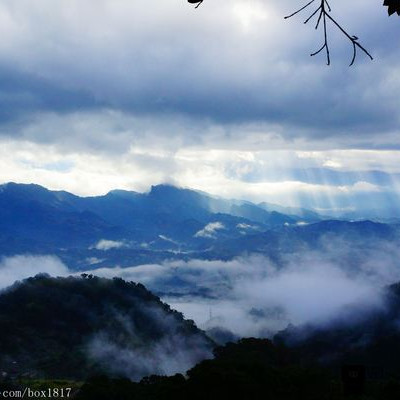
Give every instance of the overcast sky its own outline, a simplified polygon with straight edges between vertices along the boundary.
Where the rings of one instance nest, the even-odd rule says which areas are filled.
[[[0,181],[33,182],[54,189],[65,189],[81,195],[99,194],[115,188],[145,191],[153,184],[168,182],[225,196],[291,204],[307,203],[304,199],[315,199],[313,205],[320,208],[347,207],[366,198],[398,200],[400,168],[400,19],[394,15],[390,18],[379,0],[332,0],[332,14],[374,55],[374,62],[360,52],[353,67],[348,68],[352,55],[352,44],[331,25],[329,34],[332,63],[328,68],[323,52],[314,58],[308,55],[322,45],[322,33],[303,23],[313,8],[285,21],[283,17],[304,4],[297,0],[207,0],[197,9],[183,0],[1,0],[0,5]]]

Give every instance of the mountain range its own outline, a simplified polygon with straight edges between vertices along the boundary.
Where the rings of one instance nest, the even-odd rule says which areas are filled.
[[[282,207],[266,203],[256,204],[241,200],[227,200],[196,191],[167,185],[154,186],[146,193],[118,190],[111,191],[104,196],[80,197],[64,191],[52,191],[38,185],[9,183],[0,186],[0,255],[7,256],[18,254],[53,254],[59,256],[71,269],[80,270],[105,266],[131,266],[179,259],[184,260],[195,258],[206,259],[230,259],[243,253],[261,253],[276,258],[281,252],[292,252],[304,246],[316,247],[326,235],[342,236],[361,243],[367,234],[373,241],[398,237],[398,225],[364,221],[353,222],[328,219],[310,210]]]

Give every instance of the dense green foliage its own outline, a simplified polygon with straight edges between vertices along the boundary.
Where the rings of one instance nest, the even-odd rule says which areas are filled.
[[[276,346],[268,340],[256,339],[244,339],[235,344],[231,343],[215,350],[215,359],[203,361],[192,369],[188,371],[186,380],[182,375],[176,375],[172,377],[158,377],[154,376],[144,379],[139,383],[132,383],[120,380],[110,380],[104,377],[91,380],[84,385],[78,397],[80,399],[115,399],[119,398],[134,399],[157,399],[161,400],[172,399],[225,399],[240,398],[248,400],[270,399],[321,399],[321,394],[330,384],[329,375],[324,371],[311,368],[303,368],[299,366],[286,347]]]
[[[135,382],[122,377],[106,368],[106,364],[88,355],[87,344],[93,334],[100,332],[122,348],[131,357],[130,350],[139,348],[163,350],[158,344],[162,338],[178,335],[182,338],[193,338],[197,340],[179,341],[180,345],[193,351],[199,345],[212,346],[211,341],[189,321],[185,321],[182,315],[174,311],[139,284],[128,283],[120,279],[108,280],[90,276],[63,278],[51,278],[42,275],[14,285],[0,295],[0,371],[7,371],[8,375],[0,383],[0,388],[74,386],[79,400],[130,400],[193,400],[242,398],[248,400],[270,399],[275,400],[339,400],[352,397],[344,397],[340,371],[343,365],[364,365],[366,370],[365,395],[353,398],[361,400],[398,400],[400,396],[400,365],[396,357],[400,352],[400,284],[389,286],[385,300],[385,307],[366,310],[346,310],[341,319],[324,326],[291,327],[277,335],[273,340],[248,338],[214,349],[214,359],[204,359],[184,374],[166,374],[150,375]],[[75,383],[38,379],[42,378],[72,378]],[[166,355],[172,359],[179,350],[175,347]],[[127,328],[127,319],[136,327],[133,331]],[[83,385],[77,380],[87,379]]]
[[[91,343],[96,340],[113,349],[119,349],[123,352],[140,350],[144,356],[162,341],[178,337],[182,342],[182,346],[195,344],[209,348],[213,347],[211,341],[190,321],[184,320],[183,315],[173,310],[150,292],[141,284],[129,283],[117,278],[111,280],[88,276],[82,277],[52,278],[42,274],[15,284],[0,294],[0,370],[14,376],[64,378],[83,379],[94,373],[112,372],[107,364],[111,359],[112,353],[106,353],[106,361],[98,357],[91,350]]]
[[[400,333],[398,321],[400,320],[400,283],[388,288],[385,300],[385,307],[367,310],[357,309],[347,309],[342,318],[323,326],[290,327],[276,336],[273,341],[262,339],[243,339],[236,343],[230,343],[214,350],[215,359],[203,361],[187,372],[186,378],[181,375],[171,377],[153,376],[136,383],[105,378],[90,380],[84,384],[78,396],[80,400],[105,399],[165,400],[174,399],[225,399],[240,398],[248,400],[269,399],[278,400],[323,399],[396,400],[400,399],[400,364],[397,357],[400,352]],[[366,382],[364,388],[364,394],[353,397],[345,396],[341,373],[342,365],[363,365],[366,372]]]
[[[245,400],[303,400],[337,400],[346,399],[369,400],[394,400],[400,397],[400,383],[392,379],[378,380],[368,380],[364,396],[349,397],[344,395],[339,371],[317,365],[302,365],[302,361],[297,352],[263,339],[242,339],[236,344],[232,343],[215,350],[215,359],[202,362],[188,372],[187,377],[176,375],[171,377],[159,376],[151,376],[138,383],[104,377],[93,378],[84,384],[77,397],[80,400],[112,400],[116,399],[137,400],[229,400],[237,398]]]
[[[339,366],[343,364],[361,364],[367,366],[371,377],[382,379],[400,377],[400,364],[398,358],[393,356],[400,354],[400,332],[399,328],[400,314],[400,283],[389,286],[385,294],[382,307],[367,309],[357,308],[353,309],[349,308],[336,320],[324,325],[314,325],[299,327],[292,326],[275,336],[275,342],[288,344],[302,357],[303,361],[310,363],[320,362],[330,366]]]

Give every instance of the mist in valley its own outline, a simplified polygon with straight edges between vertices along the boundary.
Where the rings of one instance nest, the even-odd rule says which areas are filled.
[[[229,261],[215,261],[195,260],[170,262],[146,265],[130,268],[104,268],[89,272],[102,276],[111,277],[117,275],[126,280],[138,281],[159,295],[172,307],[182,312],[186,317],[194,320],[199,327],[206,330],[218,327],[226,329],[238,337],[270,337],[275,333],[291,324],[300,325],[309,323],[326,324],[335,319],[346,309],[353,306],[359,313],[361,308],[370,309],[385,308],[383,294],[386,286],[400,280],[400,252],[396,242],[365,243],[360,249],[338,238],[334,240],[326,240],[322,249],[299,252],[282,256],[282,262],[278,264],[267,257],[260,255],[244,255]]]

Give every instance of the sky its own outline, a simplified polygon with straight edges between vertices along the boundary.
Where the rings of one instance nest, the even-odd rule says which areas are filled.
[[[170,183],[226,197],[313,207],[322,211],[352,210],[356,207],[372,208],[377,205],[389,208],[399,202],[400,180],[400,116],[399,112],[400,72],[400,19],[396,16],[388,17],[386,9],[375,0],[331,0],[332,15],[371,52],[374,62],[359,51],[354,67],[349,67],[352,55],[352,44],[330,24],[329,31],[332,65],[328,67],[323,53],[310,57],[322,44],[322,32],[303,24],[315,5],[288,20],[283,18],[302,6],[303,2],[296,0],[205,0],[198,10],[183,0],[2,0],[0,4],[0,182],[38,183],[51,189],[64,189],[80,195],[99,195],[116,188],[146,192],[153,184]]]

